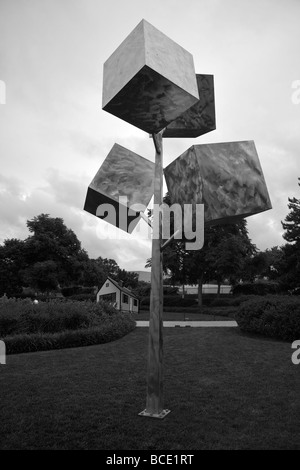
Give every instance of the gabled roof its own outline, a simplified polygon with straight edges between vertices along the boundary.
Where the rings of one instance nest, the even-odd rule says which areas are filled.
[[[138,300],[138,297],[131,291],[125,287],[122,286],[118,284],[119,283],[110,277],[107,277],[107,280],[105,282],[108,280],[113,284],[122,292],[129,296],[133,297]]]

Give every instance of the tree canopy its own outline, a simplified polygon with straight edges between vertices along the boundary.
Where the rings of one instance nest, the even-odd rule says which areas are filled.
[[[300,244],[300,199],[294,198],[288,198],[289,204],[288,202],[288,207],[290,211],[286,217],[284,222],[282,222],[283,229],[285,230],[283,237],[287,242],[291,243],[295,243]],[[300,178],[298,178],[299,182],[298,184],[300,187]]]
[[[136,288],[138,281],[138,275],[124,270],[119,267],[115,260],[104,258],[90,259],[86,251],[81,247],[81,243],[74,232],[65,225],[62,218],[54,218],[47,214],[41,214],[26,222],[30,234],[25,240],[9,239],[4,241],[3,245],[0,245],[0,294],[16,295],[21,293],[23,287],[30,287],[36,291],[47,292],[55,290],[61,287],[76,285],[100,287],[108,276],[123,282],[126,287]]]

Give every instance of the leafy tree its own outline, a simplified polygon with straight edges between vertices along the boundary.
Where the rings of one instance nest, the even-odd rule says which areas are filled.
[[[290,211],[286,217],[284,222],[282,222],[282,226],[285,231],[283,237],[288,243],[283,247],[284,257],[284,263],[285,265],[280,279],[284,289],[289,289],[300,286],[300,199],[294,198],[288,198],[288,207]],[[299,182],[298,184],[300,187],[300,178],[298,178]]]
[[[261,277],[266,277],[270,280],[279,280],[284,272],[285,266],[285,251],[284,247],[275,246],[261,253],[261,255],[265,261],[265,268],[261,272]]]
[[[81,266],[82,268],[80,277],[79,284],[85,286],[97,286],[99,289],[105,281],[107,276],[104,270],[102,265],[95,259],[89,259],[82,262]]]
[[[96,260],[96,261],[103,271],[106,278],[107,277],[109,276],[116,280],[120,269],[117,263],[114,259],[111,259],[99,257]]]
[[[288,208],[290,209],[290,213],[286,217],[284,222],[282,222],[283,229],[285,230],[283,237],[287,242],[299,244],[300,242],[300,199],[294,198],[288,198],[289,203]],[[300,178],[298,178],[299,182],[298,184],[300,187]]]
[[[65,225],[63,219],[50,217],[49,214],[41,214],[26,222],[30,235],[23,241],[15,239],[7,240],[0,247],[0,295],[5,293],[12,295],[22,292],[22,287],[28,286],[40,291],[48,292],[59,287],[78,286],[101,286],[109,275],[117,281],[123,281],[124,285],[134,289],[138,284],[138,275],[120,268],[115,260],[106,258],[89,259],[88,255],[82,247],[80,242],[74,232]]]
[[[300,286],[300,251],[298,246],[291,244],[287,244],[283,246],[283,250],[284,256],[281,265],[281,271],[279,279],[281,285],[281,289],[287,291]]]
[[[138,284],[138,274],[134,272],[130,272],[125,270],[126,269],[119,269],[118,273],[116,278],[117,282],[122,282],[124,286],[130,289],[134,289],[137,288]]]
[[[74,232],[66,226],[61,218],[53,218],[46,214],[42,214],[35,217],[31,220],[27,221],[27,227],[32,234],[25,241],[25,259],[27,267],[23,271],[23,277],[27,284],[33,282],[36,277],[38,272],[46,272],[44,268],[47,262],[51,262],[49,265],[51,275],[45,277],[49,281],[48,288],[45,283],[42,283],[44,290],[52,289],[54,285],[68,286],[75,283],[78,284],[78,280],[84,267],[83,263],[88,261],[88,256],[85,250],[81,248],[81,244]]]
[[[120,268],[115,260],[106,258],[99,257],[96,259],[92,259],[85,262],[82,277],[84,285],[96,285],[100,288],[108,276],[112,278],[118,282],[123,282],[124,286],[133,289],[138,286],[138,274],[131,272],[125,270]]]
[[[52,290],[56,290],[58,286],[58,279],[57,264],[51,260],[40,262],[35,263],[29,268],[25,270],[23,275],[25,283],[28,285],[35,288],[36,290],[44,292],[48,292]]]
[[[237,282],[241,277],[246,264],[246,260],[256,252],[256,247],[251,242],[248,235],[247,223],[244,219],[239,222],[234,224],[225,224],[205,227],[204,244],[202,250],[186,251],[184,242],[179,240],[174,240],[163,250],[163,267],[165,272],[170,274],[173,282],[184,284],[188,282],[194,284],[198,284],[198,304],[202,305],[202,284],[211,280],[215,280],[218,284],[218,296],[220,293],[220,288],[221,284],[225,279],[229,279],[231,283]],[[164,199],[164,203],[171,204],[168,193]],[[171,233],[174,232],[172,213],[171,215]],[[146,268],[151,266],[151,260],[147,260]]]
[[[22,279],[21,272],[25,265],[25,242],[17,239],[6,239],[0,249],[0,295],[3,295],[5,293],[9,295],[13,295],[22,292]]]
[[[236,284],[242,276],[242,272],[247,258],[252,255],[255,248],[248,239],[238,232],[235,234],[230,232],[231,226],[227,225],[226,230],[222,227],[222,231],[218,235],[218,240],[209,247],[206,259],[209,265],[211,270],[214,274],[212,277],[216,279],[218,286],[218,296],[220,293],[220,288],[221,284],[225,279],[229,280],[230,284]]]
[[[235,284],[241,277],[247,260],[256,252],[256,247],[251,242],[248,236],[247,224],[246,220],[242,220],[234,224],[226,224],[210,226],[205,228],[204,246],[200,251],[190,252],[190,261],[189,280],[193,283],[198,283],[198,304],[202,305],[202,300],[201,296],[203,283],[214,280],[218,285],[218,296],[220,292],[221,283],[228,279],[231,284]]]

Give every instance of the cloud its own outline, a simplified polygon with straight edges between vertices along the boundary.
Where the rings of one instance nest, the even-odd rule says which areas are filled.
[[[114,258],[121,267],[128,270],[143,270],[147,258],[151,256],[151,244],[144,229],[140,234],[138,228],[130,235],[117,229],[113,230],[112,226],[83,211],[83,207],[86,189],[83,183],[80,183],[69,175],[64,175],[54,169],[50,169],[47,174],[47,185],[33,190],[30,194],[26,194],[21,181],[16,178],[7,178],[0,174],[0,210],[2,221],[0,228],[0,242],[7,238],[14,238],[25,239],[29,234],[25,222],[42,213],[47,213],[52,217],[59,217],[63,219],[66,226],[74,231],[91,258],[96,258],[100,256],[104,258]],[[141,220],[139,224],[145,224]]]
[[[87,187],[114,144],[118,143],[150,160],[154,161],[154,145],[148,135],[102,110],[101,105],[103,63],[143,17],[193,54],[197,73],[213,73],[215,78],[217,129],[197,139],[164,139],[164,167],[193,145],[214,142],[251,140],[255,142],[273,205],[273,210],[248,218],[250,236],[260,249],[283,243],[281,222],[288,212],[287,197],[298,196],[300,132],[300,106],[292,103],[292,82],[299,79],[298,55],[300,3],[295,1],[254,0],[250,2],[210,0],[189,0],[188,5],[170,0],[160,1],[131,0],[130,5],[121,0],[110,2],[70,0],[18,1],[3,0],[1,6],[0,29],[1,79],[6,82],[7,105],[0,105],[0,153],[2,161],[0,183],[0,239],[16,236],[23,239],[28,235],[25,221],[45,211],[54,217],[62,217],[67,225],[72,228],[92,257],[114,257],[123,268],[142,269],[150,251],[150,243],[137,234],[119,239],[103,239],[108,230],[104,222],[82,211]]]

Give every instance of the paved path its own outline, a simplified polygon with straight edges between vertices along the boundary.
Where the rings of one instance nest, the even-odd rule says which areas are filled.
[[[236,327],[238,326],[236,322],[237,321],[233,321],[229,320],[227,321],[163,321],[163,326],[166,327]],[[136,321],[136,326],[139,327],[148,327],[149,325],[149,321]]]

